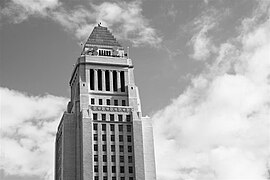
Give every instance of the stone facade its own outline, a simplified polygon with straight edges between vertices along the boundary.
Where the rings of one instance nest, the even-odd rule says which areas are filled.
[[[84,47],[82,52],[75,65],[72,74],[70,82],[71,92],[71,98],[66,111],[61,119],[56,137],[55,152],[55,179],[60,180],[150,180],[156,180],[155,168],[153,136],[152,127],[150,119],[142,117],[140,100],[137,86],[135,84],[132,61],[126,55],[123,48],[116,40],[107,28],[100,26],[95,27]]]

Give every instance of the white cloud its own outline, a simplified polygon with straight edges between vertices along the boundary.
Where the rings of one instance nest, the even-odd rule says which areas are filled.
[[[158,180],[233,180],[237,179],[254,180],[265,180],[270,178],[270,118],[270,52],[270,22],[268,18],[253,17],[259,15],[255,12],[252,17],[243,20],[242,26],[239,30],[239,36],[224,43],[217,50],[217,56],[205,71],[193,80],[191,86],[170,105],[156,113],[153,118],[155,123],[154,126],[156,150]],[[270,16],[269,9],[259,4],[257,11],[263,16]]]
[[[2,165],[5,174],[21,176],[28,175],[36,175],[43,179],[52,179],[54,163],[54,141],[56,130],[62,114],[65,110],[67,99],[50,95],[42,96],[30,96],[20,92],[0,87],[1,101],[1,127],[3,131],[1,133],[1,143],[3,152]]]
[[[68,31],[72,32],[80,40],[85,40],[89,35],[93,27],[100,22],[112,29],[114,34],[119,38],[131,41],[134,46],[140,46],[149,45],[153,47],[158,47],[163,39],[158,36],[156,30],[150,26],[149,22],[142,14],[141,1],[136,1],[126,2],[122,1],[110,2],[104,2],[97,5],[91,2],[88,7],[77,6],[70,10],[66,8],[65,4],[61,3],[57,0],[31,0],[27,1],[19,0],[12,0],[7,3],[5,7],[1,9],[1,14],[7,17],[15,23],[20,23],[32,16],[45,18],[49,18],[63,26]]]

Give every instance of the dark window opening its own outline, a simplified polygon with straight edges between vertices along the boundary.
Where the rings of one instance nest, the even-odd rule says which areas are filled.
[[[129,173],[133,173],[133,169],[130,165],[129,169]]]
[[[102,105],[103,103],[102,99],[99,99],[99,105]]]
[[[97,162],[98,162],[98,155],[94,155],[94,161]]]
[[[101,92],[102,88],[102,72],[99,68],[98,73],[98,90],[100,90]]]
[[[111,145],[111,152],[115,152],[115,145]]]
[[[128,135],[127,138],[127,142],[131,142],[131,136]]]
[[[105,72],[105,81],[106,87],[106,91],[110,91],[110,77],[109,72],[107,69]]]
[[[116,173],[116,166],[112,166],[112,173]],[[117,177],[112,177],[112,179],[116,178]]]
[[[94,141],[98,141],[98,134],[94,134],[94,139],[93,137]]]
[[[103,166],[103,172],[106,173],[107,171],[107,166]],[[106,177],[106,176],[105,175],[105,177]]]
[[[90,69],[90,90],[94,90],[94,77],[95,79],[94,74],[94,70],[92,69]]]
[[[110,126],[110,130],[113,131],[115,131],[115,127],[114,124],[111,124]]]
[[[118,100],[114,100],[114,105],[117,106],[118,106]]]
[[[124,156],[120,156],[119,159],[120,157],[120,162],[123,163],[124,163]]]
[[[108,102],[106,102],[108,106],[109,104],[110,106],[110,99],[105,100]]]
[[[128,146],[128,152],[132,152],[132,146]]]
[[[95,99],[93,98],[91,98],[91,104],[94,105],[95,103]]]
[[[123,120],[123,115],[118,115],[118,121],[122,122]]]
[[[126,106],[126,101],[124,100],[122,100],[122,106]]]
[[[102,121],[106,121],[106,114],[102,114],[101,117],[102,115]]]
[[[125,92],[125,82],[124,71],[121,71],[120,74],[121,90],[121,92]]]
[[[107,162],[107,155],[103,155],[103,162]]]
[[[124,166],[120,166],[120,173],[124,173]]]
[[[127,132],[131,132],[131,125],[127,125]]]
[[[123,125],[119,125],[119,131],[122,132],[123,130]]]
[[[126,115],[126,121],[129,122],[131,121],[131,116],[130,115]]]
[[[111,158],[111,162],[115,162],[115,155],[112,155]]]
[[[94,144],[94,151],[98,151],[98,145],[96,144]]]
[[[128,156],[128,163],[132,163],[133,159],[132,156]]]
[[[94,166],[94,172],[98,172],[98,166],[96,166],[98,165]]]
[[[93,120],[97,120],[98,118],[97,117],[97,113],[94,113],[93,116]]]
[[[110,114],[110,121],[114,121],[114,114]]]
[[[119,142],[123,142],[123,135],[119,135]]]
[[[115,135],[111,135],[111,141],[115,141]]]
[[[120,152],[124,152],[124,146],[123,145],[119,145],[119,150]]]
[[[106,145],[102,145],[102,149],[103,151],[107,151],[107,146]]]
[[[102,131],[106,131],[106,124],[102,124]]]
[[[97,124],[93,124],[93,130],[98,130],[98,125]]]
[[[115,71],[113,71],[113,90],[116,91],[117,91],[117,72]]]

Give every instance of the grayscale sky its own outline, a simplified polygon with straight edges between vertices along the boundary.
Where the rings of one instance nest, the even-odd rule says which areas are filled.
[[[158,180],[265,180],[270,179],[270,130],[270,53],[270,1],[266,0],[115,0],[109,1],[97,0],[2,0],[0,4],[0,50],[1,136],[1,175],[3,180],[53,180],[53,164],[54,134],[69,97],[69,88],[68,83],[73,66],[81,51],[81,45],[99,22],[108,27],[124,47],[130,47],[130,56],[135,66],[135,79],[140,91],[143,113],[152,117],[154,128],[155,147]]]

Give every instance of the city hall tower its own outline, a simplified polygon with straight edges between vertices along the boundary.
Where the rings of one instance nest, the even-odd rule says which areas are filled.
[[[132,60],[128,57],[123,48],[107,28],[98,24],[93,30],[83,48],[83,50],[75,65],[69,82],[71,90],[70,100],[59,124],[56,136],[55,147],[55,180],[156,180],[153,135],[151,121],[148,117],[142,117],[141,107],[138,89],[135,84]]]

